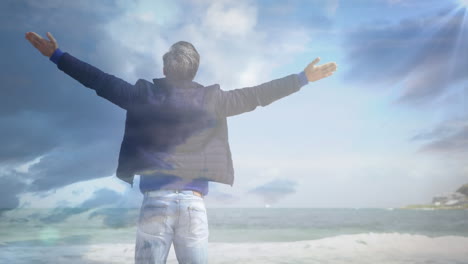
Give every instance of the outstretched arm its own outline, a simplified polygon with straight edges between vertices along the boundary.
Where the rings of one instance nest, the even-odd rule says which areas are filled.
[[[49,40],[45,39],[33,32],[27,32],[25,37],[33,46],[45,56],[50,58],[50,60],[57,64],[58,68],[87,87],[95,90],[98,95],[105,98],[110,101],[125,109],[132,103],[146,97],[146,90],[143,86],[133,85],[112,75],[103,72],[97,68],[78,59],[67,53],[62,53],[58,47],[57,42],[50,32],[46,33]]]
[[[309,82],[313,82],[331,76],[337,69],[337,64],[332,62],[317,66],[316,65],[321,59],[317,58],[312,62],[299,74],[294,74],[256,86],[226,91],[219,90],[215,98],[216,102],[218,115],[223,116],[232,116],[253,110],[258,106],[265,106],[277,100],[296,92],[303,86]]]

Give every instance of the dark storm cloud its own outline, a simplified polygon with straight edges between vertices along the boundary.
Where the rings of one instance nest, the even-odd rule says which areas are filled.
[[[66,143],[42,157],[40,162],[31,166],[29,170],[28,175],[33,181],[30,188],[33,191],[43,191],[60,187],[77,182],[105,176],[109,176],[113,174],[117,165],[118,142],[113,140],[111,141],[101,140],[101,143],[94,140],[89,142],[83,142],[82,146],[66,144]]]
[[[296,192],[296,188],[297,182],[291,180],[281,179],[276,179],[265,184],[261,185],[249,190],[249,193],[257,195],[263,198],[266,203],[275,203],[286,196],[292,194]]]
[[[50,120],[42,115],[29,112],[23,112],[13,115],[0,117],[0,123],[2,124],[0,134],[0,166],[7,164],[20,164],[32,160],[41,155],[49,151],[58,144],[57,138],[51,136],[51,131],[53,132],[55,128],[50,122]]]
[[[118,152],[123,133],[124,111],[104,100],[96,96],[95,92],[84,87],[58,70],[55,65],[33,48],[24,38],[25,32],[34,31],[42,35],[49,31],[55,35],[61,47],[66,47],[64,51],[72,50],[74,54],[86,61],[96,42],[105,36],[99,26],[122,11],[116,1],[97,2],[93,1],[71,1],[50,0],[46,1],[1,1],[0,6],[0,34],[2,34],[2,49],[6,51],[2,54],[0,79],[1,83],[0,94],[0,169],[10,168],[42,156],[39,162],[33,166],[21,177],[30,181],[32,185],[9,189],[2,193],[2,200],[9,205],[19,205],[15,195],[22,191],[42,191],[61,187],[75,182],[112,175],[115,171]],[[9,170],[7,177],[0,177],[0,186],[7,186],[14,183],[9,179],[15,175],[14,170]],[[99,67],[109,65],[103,58],[95,58]]]
[[[400,98],[401,102],[416,104],[432,101],[451,89],[453,84],[468,79],[468,53],[465,52],[468,41],[468,33],[459,39],[461,30],[467,26],[462,23],[465,9],[455,12],[451,9],[442,11],[432,16],[404,20],[397,24],[374,24],[364,25],[352,31],[346,35],[344,45],[348,63],[351,70],[345,74],[347,80],[372,85],[372,87],[393,85],[404,80],[404,91]]]
[[[10,172],[8,173],[4,173],[8,175],[7,176],[0,174],[0,192],[1,196],[0,203],[0,209],[10,209],[18,207],[19,201],[18,195],[26,188],[26,184],[20,180],[25,176],[21,173],[15,172]],[[1,215],[1,210],[0,213]]]

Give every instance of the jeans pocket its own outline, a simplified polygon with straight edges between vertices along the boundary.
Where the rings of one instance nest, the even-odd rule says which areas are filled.
[[[168,204],[161,201],[153,201],[149,200],[144,203],[141,209],[138,224],[138,228],[143,232],[148,234],[157,236],[162,235],[166,232]]]
[[[188,208],[190,220],[189,227],[189,231],[191,235],[202,238],[208,236],[208,228],[207,215],[206,210],[203,204],[193,204],[188,207]]]

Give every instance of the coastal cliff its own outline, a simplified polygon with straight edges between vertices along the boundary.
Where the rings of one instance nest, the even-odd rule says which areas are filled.
[[[431,204],[413,205],[409,205],[404,208],[411,209],[468,209],[468,184],[464,184],[464,185],[458,188],[455,192],[446,194],[440,195],[433,197]]]

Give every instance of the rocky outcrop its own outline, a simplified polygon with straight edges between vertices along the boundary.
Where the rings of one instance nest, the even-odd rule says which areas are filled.
[[[461,186],[456,192],[460,193],[468,197],[468,184],[464,184],[466,185]]]
[[[449,194],[437,196],[433,198],[432,204],[436,206],[459,206],[468,205],[468,197],[463,194],[458,192],[454,192]]]
[[[434,197],[431,204],[418,204],[408,205],[402,208],[409,209],[421,209],[425,210],[442,209],[468,209],[468,183],[458,188],[455,192],[437,196]]]
[[[468,206],[468,184],[466,184],[456,190],[456,192],[443,195],[441,195],[434,197],[432,201],[432,205],[437,206],[450,207],[452,206],[457,207],[464,206],[462,207]]]

